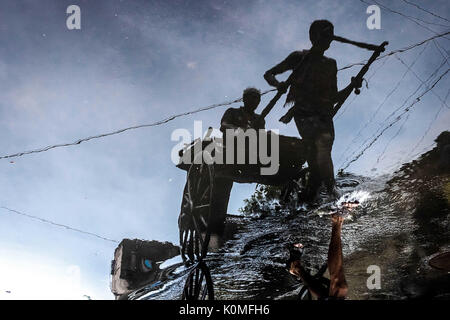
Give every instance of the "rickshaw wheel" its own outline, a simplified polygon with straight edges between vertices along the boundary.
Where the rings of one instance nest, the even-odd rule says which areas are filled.
[[[182,295],[181,300],[214,300],[214,294],[213,285],[210,273],[208,268],[204,262],[200,260],[196,265],[190,272],[186,280]]]
[[[184,190],[181,211],[179,221],[181,255],[184,261],[186,261],[186,254],[190,261],[203,259],[206,256],[210,238],[211,205],[213,188],[213,177],[214,173],[212,165],[203,164],[192,164],[188,172],[186,185]]]

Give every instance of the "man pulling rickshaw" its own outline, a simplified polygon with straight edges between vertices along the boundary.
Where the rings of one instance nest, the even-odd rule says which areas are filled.
[[[291,107],[287,113],[279,120],[284,123],[289,123],[293,117],[299,133],[308,146],[307,160],[310,173],[305,193],[302,198],[306,201],[311,201],[317,198],[320,188],[324,185],[328,194],[335,195],[335,188],[334,171],[331,153],[335,135],[333,121],[333,117],[337,112],[336,107],[341,105],[354,89],[357,94],[362,84],[362,74],[354,77],[349,85],[339,92],[337,88],[337,66],[335,60],[324,56],[324,52],[328,49],[333,40],[349,43],[368,49],[376,51],[378,55],[384,49],[384,45],[379,47],[351,41],[334,35],[334,27],[332,23],[326,20],[316,20],[310,25],[309,34],[312,46],[309,50],[297,51],[292,52],[288,57],[265,73],[264,77],[269,85],[276,87],[281,92],[285,92],[289,89],[285,104]],[[275,76],[292,69],[292,75],[284,82],[279,82]]]
[[[333,26],[328,20],[317,20],[312,23],[309,31],[312,49],[292,52],[287,58],[264,74],[266,81],[279,90],[259,116],[255,111],[260,101],[260,91],[254,88],[249,88],[244,91],[243,98],[244,106],[239,108],[231,108],[226,111],[221,122],[221,130],[224,134],[224,138],[211,138],[208,133],[204,139],[198,139],[179,151],[180,161],[177,167],[187,172],[187,181],[184,189],[179,220],[181,255],[184,261],[196,262],[196,266],[190,274],[186,283],[185,291],[203,278],[201,268],[206,268],[203,259],[207,254],[211,233],[222,233],[230,194],[233,183],[255,183],[280,186],[287,185],[293,181],[304,180],[306,168],[309,172],[305,191],[301,196],[304,202],[315,200],[323,186],[328,194],[335,196],[335,183],[331,152],[334,139],[333,117],[354,89],[357,95],[365,74],[370,66],[384,50],[387,41],[378,46],[352,41],[334,35]],[[333,40],[351,44],[374,52],[368,61],[351,81],[349,85],[341,91],[337,91],[337,68],[335,60],[325,57],[324,53],[329,47]],[[270,174],[263,174],[264,162],[238,162],[228,163],[209,161],[203,159],[223,158],[224,153],[235,155],[242,151],[234,142],[235,136],[231,139],[225,132],[249,133],[250,129],[258,131],[257,139],[258,145],[257,150],[264,149],[270,153],[278,153],[275,165],[277,169]],[[279,99],[289,88],[286,103],[291,109],[279,120],[288,124],[293,117],[302,139],[275,134],[264,130],[265,118]],[[293,70],[286,82],[279,82],[274,76],[289,70]],[[252,151],[245,142],[243,146],[245,159],[252,157]],[[208,284],[210,292],[213,286]],[[307,161],[308,167],[303,167]],[[221,157],[216,156],[223,153]]]

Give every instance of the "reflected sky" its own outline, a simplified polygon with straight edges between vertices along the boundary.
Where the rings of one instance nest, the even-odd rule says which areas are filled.
[[[94,1],[18,1],[9,0],[0,2],[0,35],[2,42],[0,49],[0,156],[47,146],[143,123],[150,123],[170,115],[237,98],[247,86],[269,89],[262,76],[265,71],[283,59],[292,51],[309,48],[308,27],[314,19],[328,19],[334,23],[336,34],[352,39],[373,43],[390,42],[388,50],[400,48],[431,37],[433,33],[398,15],[382,10],[381,30],[367,30],[366,4],[356,0],[334,1],[143,1],[98,0]],[[171,150],[177,143],[169,139],[174,129],[183,128],[193,131],[194,119],[203,121],[205,130],[209,125],[217,127],[225,107],[178,119],[160,127],[136,130],[70,147],[8,160],[0,160],[0,205],[119,240],[126,237],[178,242],[177,220],[185,174],[170,161]],[[115,244],[0,211],[0,238],[3,266],[19,271],[24,262],[31,275],[26,281],[30,283],[45,273],[57,283],[70,266],[78,266],[81,275],[82,291],[94,298],[112,298],[107,281]],[[449,86],[449,78],[445,78],[410,111],[407,122],[402,120],[382,136],[349,170],[359,174],[374,175],[389,171],[402,162],[410,160],[408,154],[421,138],[437,114]],[[351,142],[361,127],[367,123],[406,70],[403,64],[393,56],[386,60],[375,62],[368,74],[369,86],[350,104],[354,97],[348,99],[344,114],[335,120],[336,136],[333,153],[336,169],[359,144]],[[411,94],[421,82],[410,71],[361,136],[369,138],[387,116]],[[416,75],[425,80],[440,64],[449,49],[448,39],[440,39],[427,46],[413,68]],[[336,59],[339,67],[369,58],[369,51],[334,42],[326,55]],[[434,137],[449,126],[449,110],[444,106],[416,151],[420,151],[432,144]],[[279,103],[267,118],[267,128],[276,128],[284,135],[297,135],[294,123],[283,125],[277,121],[284,111]],[[235,185],[231,195],[229,213],[236,213],[242,202],[254,189],[255,185]],[[403,2],[384,3],[406,14],[437,23],[442,21]],[[67,30],[66,25],[66,7],[75,3],[81,7],[81,30]],[[422,6],[444,16],[450,12],[447,1],[432,1]],[[358,71],[358,67],[338,73],[339,88],[343,88]],[[424,46],[399,55],[406,64],[412,64]],[[20,282],[0,282],[0,292],[16,292]],[[438,33],[449,29],[438,25],[426,25]],[[383,158],[377,163],[377,158],[394,135]],[[262,98],[261,107],[270,100],[270,94]],[[40,289],[29,294],[40,299]],[[57,287],[49,292],[64,292],[65,288]],[[35,263],[45,269],[34,268]]]

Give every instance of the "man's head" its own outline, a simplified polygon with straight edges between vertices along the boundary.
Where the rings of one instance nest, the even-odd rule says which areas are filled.
[[[334,33],[334,26],[330,21],[326,20],[315,20],[311,25],[309,30],[310,40],[313,46],[324,51],[328,49],[333,39]]]
[[[243,93],[243,97],[244,107],[249,110],[249,111],[254,112],[260,103],[261,95],[260,91],[258,89],[250,87],[250,88],[245,89]]]

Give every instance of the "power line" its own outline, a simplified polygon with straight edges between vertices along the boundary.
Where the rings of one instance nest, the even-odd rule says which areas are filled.
[[[377,158],[376,163],[371,167],[375,167],[379,163],[381,159],[384,155],[389,146],[392,142],[400,133],[404,127],[410,116],[410,114],[406,114],[408,115],[405,118],[405,119],[397,131],[390,139],[386,144],[383,150],[379,156]]]
[[[371,116],[369,120],[361,127],[356,135],[352,140],[350,144],[348,144],[345,150],[341,154],[339,158],[339,162],[342,158],[344,154],[345,155],[350,148],[351,148],[361,135],[364,130],[373,122],[376,116],[383,106],[392,95],[399,87],[401,83],[409,72],[411,69],[407,69],[400,78],[395,85],[391,91],[387,94],[383,100],[377,107],[375,112]],[[424,47],[419,53],[414,60],[410,65],[410,67],[414,66],[415,64],[429,45],[428,42]],[[355,150],[351,155],[346,158],[345,162],[352,156],[357,152]],[[366,142],[369,140],[367,140],[362,143],[364,144]]]
[[[442,74],[439,77],[433,84],[433,85],[428,88],[421,94],[417,97],[415,99],[408,107],[404,109],[404,111],[395,118],[388,126],[384,127],[380,133],[376,135],[370,143],[365,147],[363,149],[356,157],[349,162],[347,164],[342,170],[345,170],[352,163],[359,159],[364,153],[364,152],[372,146],[384,132],[390,128],[399,121],[404,114],[409,112],[414,105],[421,100],[422,97],[433,89],[436,85],[450,70],[450,68],[449,68]]]
[[[348,103],[347,104],[342,110],[335,118],[335,120],[339,119],[346,111],[348,108],[348,107],[352,105],[355,100],[356,100],[359,95],[355,95],[352,100]]]
[[[447,62],[448,58],[445,58],[441,63],[438,68],[436,68],[434,72],[423,82],[419,85],[417,89],[406,99],[402,105],[397,108],[390,114],[386,117],[382,123],[384,123],[388,121],[391,117],[395,115],[396,112],[403,108],[403,107],[409,99],[410,98],[417,92],[418,92],[420,88],[430,81],[431,81],[432,78],[436,76],[436,75],[439,71]],[[432,89],[431,87],[430,91]]]
[[[395,115],[395,113],[404,107],[410,98],[414,95],[419,91],[421,87],[425,85],[426,82],[431,81],[431,80],[434,76],[441,68],[445,63],[446,61],[444,58],[444,60],[434,72],[429,76],[425,82],[425,83],[421,83],[414,91],[414,92],[409,95],[399,107],[398,107],[381,122],[381,126],[376,130],[375,134],[369,137],[365,140],[362,143],[359,148],[363,147],[369,140],[376,136],[377,136],[378,132],[383,128],[382,124],[386,123],[391,117]],[[347,157],[343,163],[346,163],[349,159],[355,155],[358,149],[357,149],[351,153],[350,156]],[[408,108],[404,109],[407,110]]]
[[[366,150],[370,148],[381,136],[387,130],[397,123],[405,113],[409,112],[414,105],[421,100],[422,97],[433,89],[436,85],[450,70],[450,68],[449,68],[442,74],[439,77],[434,83],[421,94],[399,115],[389,124],[385,127],[383,128],[381,132],[377,134],[369,144],[363,148],[357,156],[350,161],[342,168],[340,170],[344,170],[348,168],[352,163],[356,161],[364,154]]]
[[[410,98],[416,94],[422,87],[423,86],[432,79],[447,61],[447,59],[444,59],[438,67],[434,71],[426,80],[425,82],[420,84],[404,101],[403,103],[392,112],[381,122],[381,126],[379,127],[375,133],[375,134],[363,141],[359,148],[364,146],[370,139],[377,135],[383,124],[387,122],[391,117],[395,115],[395,113],[404,107]],[[348,161],[357,151],[359,149],[357,149],[351,153],[343,162],[344,163]],[[348,147],[346,150],[350,149]]]
[[[430,123],[427,129],[419,141],[411,151],[409,154],[411,154],[423,140],[428,133],[431,128],[433,123],[436,121],[439,114],[444,107],[448,107],[446,103],[446,101],[450,92],[450,88],[446,95],[445,99],[443,99],[432,90],[431,91],[441,102],[442,103],[438,111],[433,119]],[[410,114],[408,114],[404,121],[395,135],[394,134],[386,145],[384,149],[377,159],[376,163],[374,166],[379,163],[380,160],[393,140],[397,137],[403,128],[406,122],[408,121]],[[412,72],[415,76],[421,83],[425,85],[425,82],[409,67],[406,64],[401,58],[396,55],[395,57]]]
[[[418,22],[419,21],[429,24],[433,24],[435,23],[430,23],[419,18],[411,16],[406,15],[400,12],[394,10],[380,3],[375,0],[371,0],[385,10],[389,11],[389,12],[397,14],[411,21],[425,29],[435,34],[439,34],[436,31]],[[362,2],[369,5],[371,4],[363,0],[359,0]],[[445,26],[443,27],[447,27],[449,26]]]
[[[444,36],[450,34],[450,31],[449,31],[439,34],[415,44],[413,44],[403,48],[397,49],[383,55],[381,55],[375,60],[379,60],[397,53],[402,53],[409,50],[422,45],[430,41]],[[350,64],[339,69],[337,70],[340,71],[351,68],[355,66],[361,65],[365,65],[367,61],[368,60],[366,60],[359,62]]]
[[[195,110],[173,115],[164,119],[153,123],[134,126],[118,130],[108,133],[106,133],[79,139],[73,142],[53,145],[34,150],[21,152],[9,155],[0,156],[0,159],[4,159],[18,157],[34,153],[39,153],[47,151],[56,148],[72,146],[77,145],[90,140],[97,139],[122,133],[126,131],[138,129],[140,128],[158,126],[167,123],[175,119],[180,117],[189,115],[216,108],[222,106],[230,105],[234,103],[242,101],[242,98],[240,98],[232,101],[216,104],[201,108]],[[260,94],[264,95],[277,89],[271,89]]]
[[[119,241],[112,239],[107,238],[91,232],[85,231],[75,228],[62,224],[51,221],[46,219],[31,215],[15,210],[2,206],[0,208],[8,211],[11,213],[19,215],[45,223],[70,230],[80,233],[88,235],[93,236],[102,240],[103,240],[115,243],[119,243]]]
[[[450,22],[450,20],[447,19],[430,11],[423,8],[416,4],[406,0],[402,0],[406,3],[410,5],[414,6],[420,10],[421,10],[430,14],[436,17],[444,20],[448,22]]]
[[[399,60],[407,69],[411,71],[411,72],[421,83],[425,84],[425,83],[421,78],[421,77],[417,75],[417,73],[413,70],[412,70],[411,66],[408,66],[401,58],[396,55],[395,58]],[[437,94],[432,90],[431,93],[435,95],[444,105],[448,108],[448,107],[445,101]],[[444,60],[447,62],[448,59]]]
[[[355,95],[354,97],[342,110],[335,118],[336,120],[340,118],[346,111],[348,108],[360,95]],[[370,81],[376,74],[386,63],[389,59],[389,56],[387,60],[386,58],[381,65],[375,70],[367,80],[367,83],[370,82]]]
[[[216,104],[190,111],[170,116],[162,120],[153,123],[134,126],[118,130],[111,132],[88,137],[79,139],[73,142],[53,145],[29,151],[18,152],[18,153],[8,155],[0,156],[0,160],[3,159],[18,157],[29,154],[45,152],[55,148],[72,146],[77,145],[90,140],[97,139],[109,136],[120,134],[126,131],[138,129],[140,128],[158,126],[167,123],[177,118],[193,114],[223,106],[230,105],[242,101],[242,97],[232,101]],[[414,48],[434,39],[445,36],[450,33],[450,32],[443,33],[424,40],[420,42],[407,47],[392,51],[387,54],[380,56],[377,60],[384,58],[396,53],[400,53]],[[340,71],[358,65],[365,64],[360,62],[342,68],[337,71]],[[276,89],[270,89],[260,94],[264,95],[270,92],[276,91]]]
[[[433,124],[437,119],[439,114],[443,109],[444,105],[445,107],[445,102],[447,99],[450,93],[450,89],[448,89],[447,93],[444,100],[444,103],[441,104],[441,106],[430,123],[426,131],[425,132],[414,147],[410,152],[409,154],[411,154],[420,144],[424,139],[428,133],[431,129]]]
[[[443,58],[449,57],[449,55],[447,51],[448,50],[446,50],[440,46],[440,45],[437,40],[433,40],[433,42],[436,48],[439,52]],[[445,52],[445,54],[441,51],[444,50]],[[448,61],[447,64],[449,64]]]
[[[430,150],[430,149],[435,143],[434,141],[433,143],[421,149],[422,150],[409,157],[409,156],[405,158],[403,157],[401,157],[401,159],[396,161],[392,164],[385,167],[385,171],[387,172],[391,171],[395,171],[400,167],[407,161],[411,161],[412,160],[416,157],[423,154],[426,150]]]

